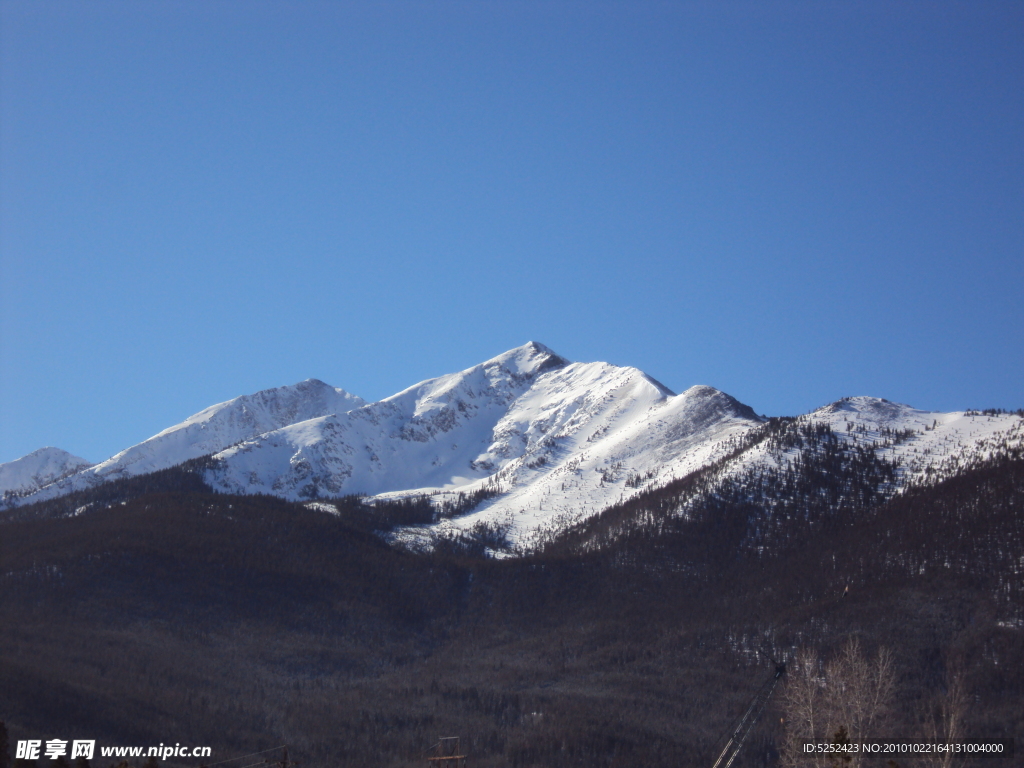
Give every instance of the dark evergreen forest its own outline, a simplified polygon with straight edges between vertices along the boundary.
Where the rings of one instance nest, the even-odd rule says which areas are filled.
[[[899,467],[840,441],[827,430],[774,419],[754,438],[781,452],[798,445],[800,455],[774,472],[751,472],[725,483],[714,468],[653,489],[552,540],[532,556],[499,561],[481,557],[486,530],[425,555],[390,549],[377,534],[396,525],[423,523],[439,513],[423,499],[369,507],[356,498],[338,499],[339,517],[270,497],[213,495],[198,478],[202,462],[5,513],[0,528],[0,713],[11,739],[85,738],[116,746],[180,742],[214,747],[213,762],[286,743],[301,766],[426,766],[422,751],[443,736],[459,735],[473,766],[711,766],[715,742],[774,668],[771,658],[790,661],[801,648],[828,656],[854,636],[865,649],[891,648],[896,662],[896,693],[880,737],[913,739],[942,703],[953,662],[960,666],[971,703],[964,728],[972,739],[1024,736],[1024,457],[1007,449],[934,484],[892,494]],[[776,766],[786,727],[777,700],[770,704],[736,765]],[[466,498],[441,513],[459,515],[483,499]]]

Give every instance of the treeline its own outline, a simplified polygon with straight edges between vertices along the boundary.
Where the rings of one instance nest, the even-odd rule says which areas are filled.
[[[0,522],[61,517],[77,514],[103,506],[118,504],[147,494],[170,493],[213,493],[212,489],[203,478],[206,470],[212,467],[215,462],[212,456],[202,456],[173,467],[146,474],[105,481],[93,487],[52,499],[0,510]]]
[[[427,525],[466,514],[484,501],[498,495],[498,491],[491,487],[485,487],[473,492],[464,492],[429,495],[425,494],[396,498],[379,498],[371,500],[359,495],[352,495],[322,500],[317,503],[332,505],[346,524],[360,530],[381,533],[386,533],[401,527]],[[467,539],[480,537],[467,534]]]
[[[893,495],[899,466],[869,447],[841,439],[828,425],[774,418],[736,445],[727,457],[688,476],[648,490],[624,502],[614,505],[573,529],[555,535],[543,545],[548,552],[568,554],[606,547],[617,541],[650,541],[653,547],[663,546],[666,537],[684,537],[696,548],[688,554],[678,552],[684,566],[700,569],[742,550],[765,550],[782,546],[793,533],[833,524],[839,514],[843,519],[858,518]],[[736,458],[760,445],[776,462],[752,466],[736,474],[725,472]]]
[[[215,461],[210,455],[186,461],[177,466],[141,475],[115,479],[53,499],[0,511],[0,525],[4,522],[67,517],[121,504],[146,495],[170,493],[177,494],[212,494],[216,493],[204,480],[205,471],[214,467]],[[368,500],[360,495],[318,499],[319,503],[333,505],[351,527],[364,531],[387,532],[403,526],[423,525],[464,515],[486,500],[498,496],[501,492],[494,486],[487,486],[472,492],[447,493],[436,500],[431,495],[419,495],[400,498]],[[261,494],[254,494],[252,498],[260,498]]]
[[[763,465],[723,478],[720,464],[644,492],[545,542],[545,553],[565,557],[595,551],[613,553],[616,564],[682,570],[701,580],[712,580],[739,561],[784,563],[777,576],[809,599],[822,596],[820,573],[828,572],[842,584],[858,584],[930,573],[955,573],[967,576],[1005,607],[1018,606],[1014,618],[1024,620],[1024,568],[1019,567],[1024,533],[1024,454],[1008,444],[938,485],[918,485],[894,496],[898,464],[867,448],[841,440],[826,426],[780,421],[765,428],[761,441],[779,460],[775,467]],[[842,546],[822,546],[821,542],[842,542]],[[799,449],[787,459],[788,449]]]

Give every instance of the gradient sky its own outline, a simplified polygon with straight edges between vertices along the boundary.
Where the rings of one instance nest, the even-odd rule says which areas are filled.
[[[1,0],[0,48],[0,463],[52,444],[97,462],[218,401],[314,376],[373,401],[428,377],[466,368],[531,339],[571,359],[637,366],[678,392],[694,384],[712,384],[766,414],[799,414],[846,395],[869,394],[934,410],[1024,406],[1024,5],[1019,2],[501,2],[20,1]]]

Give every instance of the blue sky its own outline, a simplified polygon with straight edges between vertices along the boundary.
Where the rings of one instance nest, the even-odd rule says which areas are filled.
[[[798,414],[846,395],[871,394],[933,410],[1024,406],[1024,5],[1018,2],[418,2],[53,2],[1,0],[0,10],[0,463],[52,444],[97,462],[209,405],[245,393],[315,377],[372,400],[536,339],[570,359],[637,366],[678,392],[696,383],[714,385],[767,414]]]

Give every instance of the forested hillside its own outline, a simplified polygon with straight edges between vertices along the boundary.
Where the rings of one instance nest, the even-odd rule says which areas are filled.
[[[712,469],[640,496],[553,541],[530,557],[498,561],[485,558],[471,537],[423,555],[386,547],[378,532],[435,512],[412,500],[376,510],[355,499],[337,500],[337,515],[271,497],[218,495],[204,490],[195,466],[46,503],[60,508],[22,507],[0,527],[0,613],[5,629],[0,671],[0,716],[17,738],[94,738],[109,744],[209,743],[220,759],[288,742],[293,758],[310,765],[415,765],[439,735],[459,735],[474,764],[492,766],[707,766],[714,743],[773,668],[767,658],[792,659],[799,649],[814,649],[824,660],[852,636],[868,651],[891,647],[899,675],[885,735],[912,737],[942,702],[951,663],[959,664],[971,701],[966,732],[979,738],[1024,734],[1024,680],[1005,671],[1024,669],[1024,618],[1021,607],[1024,524],[1024,458],[1008,451],[940,483],[890,497],[884,490],[894,468],[838,442],[825,429],[807,430],[780,421],[766,426],[763,440],[806,442],[800,463],[776,474],[753,473],[734,483],[718,483]],[[786,728],[776,699],[739,759],[746,766],[775,764]]]

